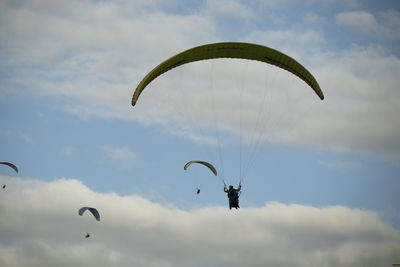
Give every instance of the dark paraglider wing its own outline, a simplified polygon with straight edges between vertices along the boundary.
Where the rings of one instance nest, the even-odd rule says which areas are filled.
[[[19,173],[18,172],[18,168],[13,164],[9,162],[0,162],[0,164],[6,165],[10,167],[15,170],[15,172]]]
[[[97,209],[90,207],[83,207],[81,208],[80,208],[78,212],[81,217],[87,209],[88,210],[93,214],[93,215],[97,221],[100,221],[100,215],[98,211],[97,210]]]

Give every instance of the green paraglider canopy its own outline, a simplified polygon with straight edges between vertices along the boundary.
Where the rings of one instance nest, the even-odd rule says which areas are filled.
[[[162,74],[174,68],[187,63],[204,60],[222,58],[233,58],[254,60],[271,64],[288,71],[305,81],[315,92],[322,101],[324,99],[324,95],[319,85],[314,77],[308,70],[295,60],[287,55],[274,49],[264,46],[250,43],[232,42],[223,42],[204,45],[192,48],[182,52],[168,59],[157,66],[144,77],[137,87],[132,98],[132,105],[135,106],[141,93],[149,83]]]

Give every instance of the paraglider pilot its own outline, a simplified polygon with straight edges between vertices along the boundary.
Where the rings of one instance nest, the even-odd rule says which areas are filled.
[[[224,192],[226,192],[229,199],[229,209],[232,209],[232,207],[237,209],[240,208],[239,203],[239,195],[241,188],[241,184],[238,185],[240,186],[236,189],[231,185],[229,185],[229,189],[227,189],[225,185],[224,190]]]

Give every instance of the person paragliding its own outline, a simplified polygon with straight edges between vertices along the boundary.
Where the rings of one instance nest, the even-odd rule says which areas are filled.
[[[78,210],[78,214],[81,216],[88,210],[94,217],[97,221],[100,221],[100,215],[97,209],[96,209],[92,207],[83,207]],[[86,233],[85,238],[89,238],[90,236],[90,234],[88,233]]]
[[[275,49],[265,46],[256,44],[239,42],[222,42],[202,45],[188,49],[173,56],[159,64],[150,71],[146,75],[137,86],[133,94],[131,101],[132,106],[136,106],[142,93],[153,80],[167,72],[180,66],[190,63],[204,60],[223,59],[221,58],[234,59],[253,60],[275,66],[291,73],[305,82],[315,93],[323,101],[324,95],[315,77],[301,64],[291,57]],[[234,208],[239,209],[239,200],[241,185],[236,189],[231,185],[227,188],[223,179],[220,180],[224,183],[224,190],[227,194],[229,199],[229,205],[230,209]],[[240,114],[240,160],[242,165],[242,138],[241,134],[242,128],[242,114],[241,110],[242,102],[242,88],[240,91],[240,104],[239,108]],[[257,124],[254,128],[257,132],[263,129],[262,122],[259,126],[257,118]],[[261,136],[255,140],[251,139],[251,143],[259,144],[262,140]],[[216,132],[219,150],[220,149],[218,125],[216,125]],[[214,118],[216,123],[221,120],[216,115],[214,110]],[[221,128],[235,129],[232,125],[227,125],[230,126]],[[241,181],[245,174],[240,173]],[[185,166],[185,170],[191,164],[190,162]],[[175,90],[172,86],[170,90]],[[212,102],[213,97],[209,97]],[[221,159],[221,152],[219,151],[220,157]],[[261,114],[261,110],[257,113]],[[222,167],[222,159],[221,161],[221,169]],[[228,97],[223,98],[228,100]],[[200,190],[196,192],[199,194]],[[217,176],[216,171],[214,174]]]
[[[190,161],[185,164],[184,169],[184,170],[188,170],[187,169],[191,164],[195,163],[203,165],[210,169],[210,172],[211,170],[216,177],[217,175],[217,171],[215,167],[211,164],[207,162],[203,161],[192,160],[194,161]],[[196,194],[200,194],[200,188],[197,188]]]
[[[8,162],[0,162],[1,165],[6,165],[10,167],[17,173],[18,173],[18,169],[17,166],[12,163]],[[6,188],[6,184],[3,184],[2,189],[5,189]]]
[[[229,209],[236,208],[236,209],[240,208],[239,203],[239,199],[241,187],[241,184],[238,185],[240,186],[236,189],[231,185],[230,184],[228,190],[225,185],[224,189],[224,193],[225,191],[229,200]]]

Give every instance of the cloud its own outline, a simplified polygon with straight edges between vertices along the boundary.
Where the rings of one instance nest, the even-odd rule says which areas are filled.
[[[73,153],[74,149],[72,147],[68,146],[66,146],[65,148],[64,146],[63,153],[65,156],[71,156]]]
[[[17,138],[22,140],[23,141],[27,144],[32,144],[34,142],[30,135],[24,132],[19,131],[17,132],[9,130],[5,130],[7,131],[3,131],[3,135],[7,137]]]
[[[400,59],[394,56],[385,54],[377,49],[356,47],[333,59],[328,56],[325,60],[326,64],[317,71],[317,75],[326,95],[326,102],[321,106],[319,122],[311,121],[318,129],[314,128],[316,135],[311,136],[318,143],[332,144],[332,148],[346,151],[367,152],[371,154],[379,155],[384,158],[399,162],[400,150],[399,143],[400,129],[397,116],[400,112],[399,107],[395,102],[400,101],[400,95],[396,85],[400,83],[400,79],[397,74],[400,70]]]
[[[93,116],[103,118],[136,121],[144,125],[160,125],[167,133],[183,136],[200,143],[215,144],[215,118],[222,122],[217,129],[229,136],[226,143],[237,141],[241,120],[247,141],[278,143],[290,146],[304,145],[339,151],[367,153],[396,162],[400,161],[398,114],[400,58],[385,52],[385,47],[359,46],[347,50],[331,51],[320,27],[324,19],[311,9],[299,22],[284,28],[276,28],[265,26],[247,27],[257,12],[239,1],[229,2],[229,14],[211,2],[207,2],[198,9],[175,12],[160,1],[88,2],[77,1],[72,3],[39,1],[28,2],[18,4],[4,3],[0,12],[0,34],[3,59],[0,65],[11,74],[2,76],[3,86],[42,96],[52,96],[63,101],[61,106],[78,117],[89,118]],[[187,65],[166,73],[152,82],[144,92],[137,106],[132,110],[130,102],[135,86],[155,66],[170,56],[190,47],[231,37],[228,33],[222,34],[216,17],[229,21],[246,22],[245,31],[240,34],[240,40],[268,44],[290,55],[306,66],[316,76],[327,98],[320,104],[303,81],[265,65],[235,61],[202,62]],[[398,36],[399,14],[396,10],[386,10],[374,15],[365,11],[349,11],[338,14],[336,20],[338,24],[361,31],[366,34],[383,34],[387,36]],[[246,101],[239,115],[237,95],[243,85],[246,89]],[[257,125],[259,110],[265,113]],[[215,108],[211,103],[210,98],[214,98]],[[174,1],[171,6],[178,7]],[[187,100],[196,99],[194,103]]]
[[[276,0],[259,0],[257,1],[261,4],[259,5],[264,5],[270,8],[281,7],[285,7],[296,2],[295,0],[280,0],[282,1]],[[307,0],[302,2],[302,4],[313,6],[317,4],[323,6],[331,6],[333,2],[334,3],[337,3],[337,1],[331,0],[321,0],[323,1],[317,0]],[[345,1],[341,1],[340,4],[346,7],[354,8],[360,6],[360,0],[347,0]]]
[[[124,196],[113,194],[100,194],[92,191],[77,180],[61,179],[50,182],[1,177],[1,183],[7,183],[7,188],[0,193],[0,228],[0,265],[13,267],[24,266],[130,266],[270,266],[387,266],[397,261],[400,250],[400,232],[380,220],[376,213],[372,212],[338,206],[319,208],[294,204],[268,203],[262,208],[243,208],[238,211],[230,211],[225,207],[216,206],[186,211],[173,206],[152,202],[138,195]],[[92,206],[97,208],[101,214],[101,222],[96,222],[89,213],[81,217],[77,212],[81,206]],[[89,239],[84,238],[87,231],[92,235]]]
[[[126,147],[120,147],[120,148],[108,146],[102,146],[101,148],[106,154],[108,158],[117,163],[125,167],[131,166],[135,161],[137,157],[137,156],[130,148]]]
[[[398,121],[400,95],[398,90],[400,65],[400,58],[389,55],[377,48],[355,47],[342,53],[322,54],[315,54],[311,60],[310,70],[317,78],[326,97],[324,101],[319,101],[307,85],[292,75],[260,63],[223,60],[216,62],[183,66],[174,73],[167,74],[149,86],[139,101],[140,106],[135,107],[135,112],[146,112],[144,118],[159,124],[195,132],[199,135],[215,137],[215,130],[238,136],[242,135],[243,140],[259,140],[259,143],[267,142],[291,145],[305,145],[345,152],[365,153],[395,162],[400,162],[400,127]],[[172,90],[160,90],[164,88],[175,88]],[[245,88],[245,92],[241,95],[241,88]],[[221,138],[226,141],[233,137]]]
[[[210,18],[216,26],[216,28],[222,31],[228,31],[234,33],[242,30],[246,24],[250,22],[255,16],[255,15],[252,9],[248,8],[246,4],[243,4],[238,1],[226,1],[222,6],[220,2],[210,1],[206,1],[206,8],[204,12],[204,15]],[[227,28],[226,25],[231,25]]]
[[[350,169],[359,168],[360,166],[361,165],[357,162],[339,161],[326,161],[320,160],[319,163],[321,165],[329,168],[333,168],[341,170],[346,170]]]
[[[366,36],[372,36],[380,38],[385,38],[391,40],[398,40],[400,37],[400,32],[399,28],[400,22],[400,12],[396,10],[391,9],[382,11],[375,15],[366,11],[347,11],[340,13],[336,15],[336,23],[342,26],[348,27],[350,29],[358,32]]]
[[[371,14],[367,12],[363,11],[347,11],[349,12],[345,12],[339,13],[336,17],[336,22],[339,24],[350,27],[351,28],[359,31],[364,34],[376,34],[378,29],[378,24],[374,16]]]

